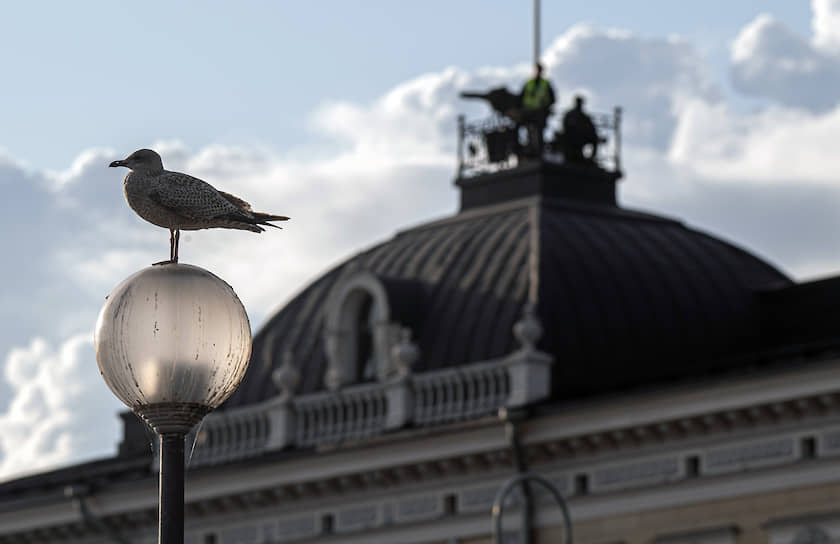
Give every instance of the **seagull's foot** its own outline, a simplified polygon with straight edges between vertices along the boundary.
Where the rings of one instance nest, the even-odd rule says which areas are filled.
[[[177,260],[170,259],[168,260],[157,262],[152,264],[152,266],[166,265],[171,264],[177,264]]]

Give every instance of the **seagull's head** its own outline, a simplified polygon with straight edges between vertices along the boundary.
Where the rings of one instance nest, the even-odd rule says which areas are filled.
[[[158,172],[163,170],[162,160],[158,153],[150,149],[140,149],[129,155],[126,159],[113,161],[109,166],[112,167],[126,167],[134,171],[154,172]]]

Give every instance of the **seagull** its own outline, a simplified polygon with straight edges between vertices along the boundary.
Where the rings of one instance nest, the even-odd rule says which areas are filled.
[[[245,230],[259,233],[265,230],[261,225],[282,228],[269,221],[287,221],[289,217],[252,211],[250,204],[235,196],[216,189],[205,181],[182,173],[165,170],[158,152],[148,149],[139,149],[124,159],[111,162],[109,167],[125,167],[131,170],[125,177],[123,185],[125,197],[130,207],[143,219],[157,226],[170,229],[170,259],[156,264],[177,263],[180,230],[197,230],[211,228],[223,228]]]

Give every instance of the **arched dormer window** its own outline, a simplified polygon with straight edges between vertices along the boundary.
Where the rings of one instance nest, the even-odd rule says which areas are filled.
[[[330,390],[335,390],[347,384],[382,379],[390,364],[390,348],[394,341],[398,327],[390,322],[390,305],[385,287],[380,279],[369,272],[358,272],[336,284],[328,296],[325,318],[325,338],[328,367],[325,377],[325,384]]]
[[[356,371],[355,382],[373,381],[376,379],[376,363],[374,347],[375,321],[373,307],[373,297],[365,293],[356,313],[355,332]]]

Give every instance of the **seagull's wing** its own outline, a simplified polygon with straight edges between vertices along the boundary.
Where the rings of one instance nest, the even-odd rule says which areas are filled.
[[[149,198],[171,211],[187,218],[199,220],[207,220],[230,215],[244,215],[242,210],[236,206],[208,183],[183,173],[165,171],[157,176],[157,182],[149,194]]]
[[[227,193],[223,191],[218,191],[218,193],[241,210],[249,212],[253,211],[250,204],[242,199],[231,194]]]

